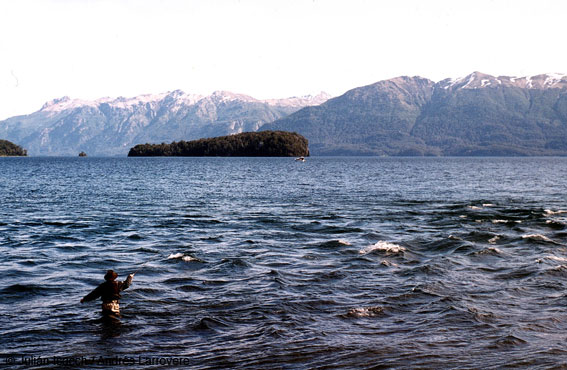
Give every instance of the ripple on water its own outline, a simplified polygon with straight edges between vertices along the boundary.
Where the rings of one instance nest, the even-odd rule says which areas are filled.
[[[0,262],[4,268],[0,278],[0,337],[4,353],[27,353],[36,355],[93,356],[134,353],[158,357],[187,356],[194,368],[398,368],[455,368],[558,367],[564,363],[564,293],[567,260],[566,205],[562,192],[566,183],[567,161],[551,158],[313,158],[301,166],[286,158],[124,158],[102,159],[29,158],[18,162],[0,157]],[[99,320],[100,303],[73,304],[101,283],[106,268],[114,268],[123,279],[127,272],[139,270],[132,286],[121,294],[122,322],[112,326]]]

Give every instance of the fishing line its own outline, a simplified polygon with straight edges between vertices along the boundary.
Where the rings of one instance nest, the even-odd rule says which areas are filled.
[[[117,245],[123,241],[131,237],[131,235],[129,235],[125,237],[112,244],[108,245],[107,248],[109,248],[113,247]]]
[[[161,252],[159,255],[154,258],[152,258],[150,259],[138,266],[137,270],[132,273],[132,275],[134,275],[138,273],[139,271],[143,269],[145,265],[151,262],[156,261],[159,259],[163,258],[162,257]]]
[[[137,274],[140,270],[144,268],[145,265],[149,263],[157,260],[162,258],[162,253],[160,253],[154,258],[152,258],[144,262],[140,265],[138,267],[132,274],[133,275]],[[107,246],[107,248],[111,248],[118,245],[119,244],[123,241],[131,237],[133,235],[128,235],[114,243]]]

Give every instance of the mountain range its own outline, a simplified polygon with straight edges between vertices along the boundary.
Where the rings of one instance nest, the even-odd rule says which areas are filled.
[[[142,143],[157,143],[213,137],[258,130],[262,125],[288,115],[308,105],[319,105],[331,97],[324,92],[314,96],[295,97],[284,99],[258,100],[246,95],[222,91],[218,91],[208,96],[195,95],[177,91],[154,95],[144,95],[131,98],[104,98],[93,101],[82,100],[65,97],[48,102],[38,111],[29,115],[13,117],[0,122],[0,138],[5,138],[27,149],[31,156],[75,156],[83,150],[90,156],[105,156],[126,155],[132,146]]]
[[[399,77],[351,90],[318,106],[304,108],[288,116],[262,126],[262,130],[284,130],[295,131],[309,139],[310,149],[313,155],[512,155],[567,155],[567,75],[550,74],[527,77],[496,77],[477,72],[459,79],[446,79],[437,83],[421,77]]]
[[[46,103],[42,109],[29,115],[14,117],[0,122],[0,139],[7,139],[27,149],[30,155],[75,155],[82,150],[91,155],[126,155],[132,145],[188,140],[262,130],[294,131],[308,138],[311,155],[567,155],[567,75],[545,74],[527,77],[494,76],[475,72],[465,77],[436,82],[420,77],[399,77],[352,89],[340,96],[331,99],[327,94],[276,100],[258,100],[248,96],[226,92],[216,92],[209,96],[199,96],[177,91],[156,95],[145,95],[132,98],[107,98],[91,101],[62,98]]]

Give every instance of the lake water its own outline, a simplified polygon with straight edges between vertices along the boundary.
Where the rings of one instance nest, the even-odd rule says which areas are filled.
[[[23,369],[38,365],[56,368],[61,362],[84,361],[79,365],[92,368],[162,367],[278,369],[483,368],[548,368],[567,364],[567,158],[337,158],[311,157],[304,164],[289,158],[0,158],[0,363]],[[112,268],[124,279],[128,273],[138,270],[132,286],[122,294],[120,323],[101,322],[100,301],[80,304],[80,299],[102,282],[105,271]]]

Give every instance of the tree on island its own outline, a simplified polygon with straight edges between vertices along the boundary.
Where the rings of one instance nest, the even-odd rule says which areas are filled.
[[[0,140],[0,156],[27,156],[27,150],[26,150],[19,146],[9,141],[5,140]]]
[[[184,141],[158,144],[145,144],[137,145],[130,150],[128,156],[240,156],[244,157],[251,156],[278,157],[301,156],[309,156],[308,142],[306,138],[294,132],[278,131],[265,131],[261,132],[251,132],[243,133],[227,136],[197,140],[188,142]]]

